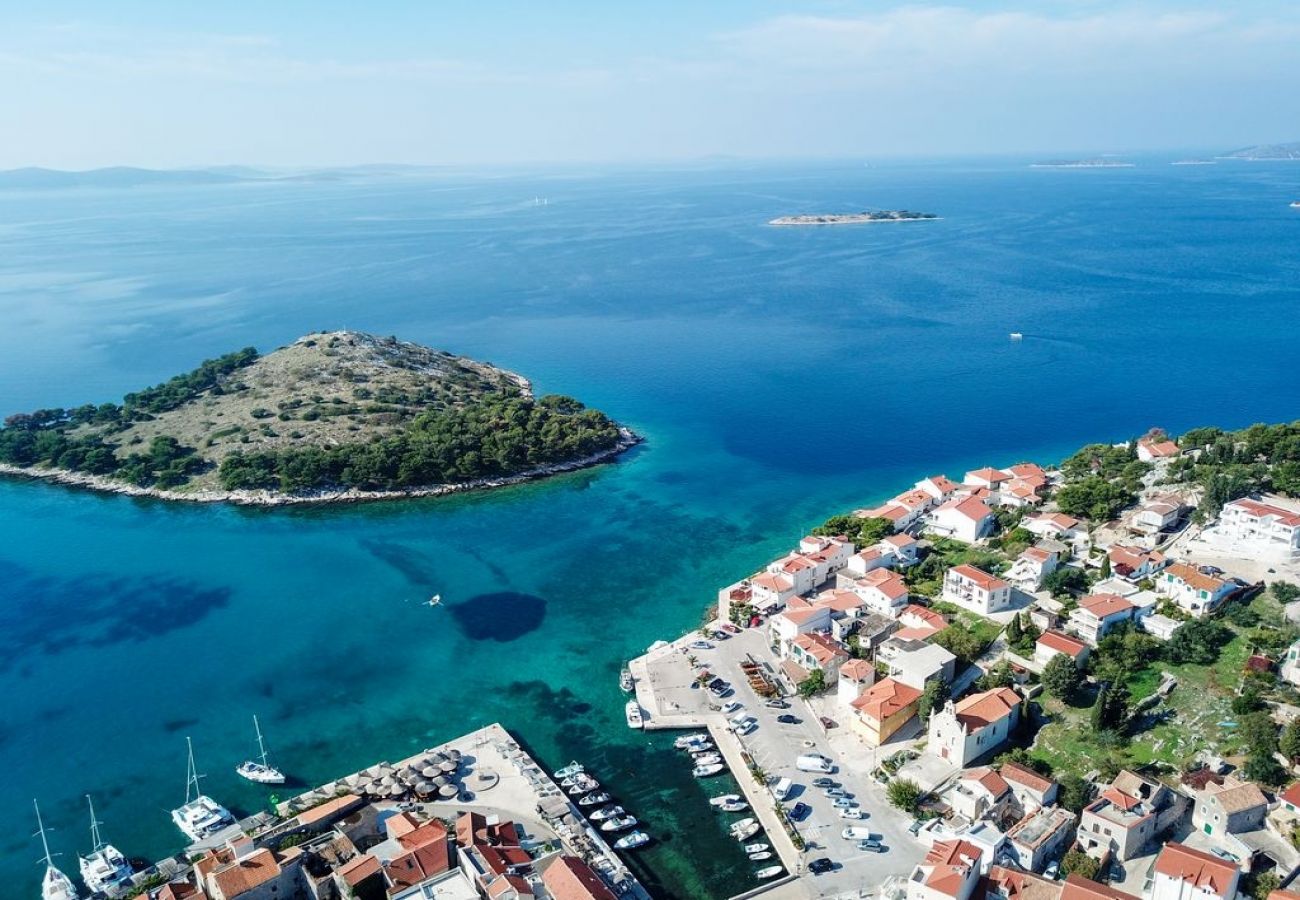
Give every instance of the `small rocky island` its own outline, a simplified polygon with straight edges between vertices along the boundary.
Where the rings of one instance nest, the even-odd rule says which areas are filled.
[[[1260,161],[1277,161],[1281,160],[1290,161],[1300,160],[1300,142],[1291,142],[1275,144],[1264,144],[1238,149],[1224,154],[1221,158],[1233,160]]]
[[[249,347],[203,363],[195,370],[125,397],[122,402],[14,414],[0,427],[0,474],[43,478],[109,491],[182,500],[267,504],[329,502],[439,494],[516,482],[591,465],[612,458],[640,439],[598,411],[562,395],[534,398],[530,383],[521,376],[485,363],[388,337],[343,331],[309,335],[264,356]]]
[[[892,222],[934,220],[939,218],[936,214],[915,212],[907,210],[879,210],[845,214],[799,215],[780,217],[770,220],[768,224],[776,226],[807,226],[868,223],[873,222]]]

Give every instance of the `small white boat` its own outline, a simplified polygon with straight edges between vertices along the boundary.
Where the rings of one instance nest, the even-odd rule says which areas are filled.
[[[620,816],[625,814],[625,810],[622,806],[614,805],[597,810],[591,813],[589,817],[592,822],[599,822],[609,818]]]
[[[639,823],[634,816],[628,815],[611,818],[602,822],[599,827],[602,832],[613,832],[625,830],[635,826]]]
[[[709,802],[711,805],[719,807],[742,800],[741,796],[737,794],[727,794],[710,798]]]
[[[651,841],[649,835],[641,831],[634,831],[618,839],[613,846],[617,849],[634,849],[645,845]]]
[[[46,867],[42,882],[42,900],[78,900],[79,896],[70,879],[60,870],[54,866],[48,844],[45,831],[37,802],[33,800],[34,807],[38,823],[38,834],[41,839],[44,853],[43,861]]]
[[[92,850],[90,854],[79,857],[79,868],[82,879],[92,894],[106,894],[130,881],[133,875],[133,869],[124,855],[118,849],[102,840],[99,830],[100,823],[96,818],[91,797],[87,795],[91,821]]]
[[[629,668],[623,668],[620,673],[620,678],[619,682],[621,690],[626,693],[630,693],[635,688],[635,680]]]
[[[698,766],[703,766],[710,765],[722,762],[722,758],[720,754],[716,753],[704,753],[697,756],[693,757],[693,762]]]
[[[1011,341],[1018,341],[1023,339],[1023,333],[1019,332],[1011,332],[1009,336]]]
[[[283,784],[286,779],[282,772],[269,764],[268,757],[257,716],[253,716],[259,751],[259,761],[247,760],[240,764],[236,770],[241,777],[254,782],[264,784]]]
[[[692,775],[697,778],[704,778],[713,776],[718,774],[724,770],[725,766],[719,762],[707,765],[700,765],[693,768]]]
[[[732,834],[739,841],[745,841],[757,834],[761,830],[761,826],[756,820],[748,819],[743,821],[750,823],[739,829],[733,827]]]
[[[554,776],[559,779],[569,779],[585,772],[585,766],[575,761],[555,772]]]
[[[770,849],[770,845],[766,843],[754,843],[752,844],[745,845],[744,849],[747,854],[757,853],[766,851]]]
[[[766,880],[774,878],[782,874],[784,870],[782,866],[778,865],[774,865],[759,869],[754,876],[761,880]]]
[[[643,714],[638,702],[634,699],[627,702],[625,709],[627,724],[630,728],[638,729],[643,727],[644,723]]]
[[[193,843],[204,840],[235,824],[235,819],[229,811],[209,797],[200,793],[198,773],[195,764],[191,739],[187,736],[188,765],[186,803],[182,806],[173,810],[171,814],[174,823]]]
[[[440,605],[442,601],[441,594],[434,594],[426,601],[425,605],[432,607],[435,607]]]
[[[696,733],[679,737],[674,742],[674,746],[679,749],[688,749],[693,744],[710,741],[710,737],[708,733]]]
[[[598,781],[590,776],[582,775],[577,778],[572,785],[566,788],[567,793],[573,796],[583,795],[596,790],[601,786]]]
[[[612,798],[609,794],[603,791],[597,791],[582,797],[578,800],[578,805],[583,807],[596,805],[609,802]]]
[[[733,823],[730,827],[730,831],[734,834],[744,830],[750,826],[758,824],[756,819],[752,817],[749,817]]]
[[[753,853],[749,853],[748,858],[753,861],[761,861],[771,859],[773,855],[770,851],[761,851]]]
[[[748,803],[742,800],[725,804],[721,807],[722,811],[730,813],[742,812],[748,809]]]

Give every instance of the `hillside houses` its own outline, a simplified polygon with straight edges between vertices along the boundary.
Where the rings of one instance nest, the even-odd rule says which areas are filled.
[[[1010,737],[1019,722],[1020,696],[1010,688],[1000,688],[968,696],[958,701],[949,700],[942,709],[931,712],[926,752],[961,767],[1000,748]]]
[[[1284,506],[1281,498],[1266,500],[1243,498],[1225,504],[1220,513],[1216,532],[1238,547],[1240,551],[1268,560],[1300,558],[1300,512],[1289,506]]]
[[[1182,609],[1195,618],[1203,618],[1216,610],[1229,597],[1239,590],[1240,586],[1211,572],[1207,567],[1200,567],[1187,563],[1179,562],[1167,566],[1156,581],[1156,592],[1169,597]]]
[[[968,563],[950,568],[945,574],[941,599],[947,602],[987,617],[1011,607],[1011,584]]]

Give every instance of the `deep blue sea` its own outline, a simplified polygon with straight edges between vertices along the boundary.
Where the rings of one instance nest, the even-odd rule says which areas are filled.
[[[347,328],[392,334],[522,371],[544,392],[569,392],[639,430],[648,441],[615,465],[483,495],[335,509],[276,511],[170,505],[0,479],[0,882],[5,896],[35,896],[39,873],[30,799],[39,797],[65,870],[88,845],[83,795],[92,792],[108,838],[131,856],[162,856],[182,846],[166,812],[184,797],[185,736],[192,734],[207,792],[243,812],[265,805],[267,793],[233,775],[252,745],[251,716],[258,713],[277,763],[309,785],[500,720],[552,767],[580,757],[602,772],[661,842],[637,863],[651,888],[666,896],[728,896],[753,868],[699,805],[701,793],[665,740],[627,730],[616,680],[621,660],[695,625],[720,586],[749,573],[827,515],[880,498],[927,474],[1028,458],[1055,460],[1084,441],[1125,438],[1147,429],[1299,418],[1300,255],[1300,163],[1175,167],[1153,158],[1132,169],[1038,170],[1020,160],[498,172],[207,187],[0,194],[0,412],[107,400],[245,344],[269,350],[312,330]],[[934,211],[942,221],[819,228],[767,228],[775,215],[869,208]],[[418,603],[435,591],[446,599],[436,610]]]

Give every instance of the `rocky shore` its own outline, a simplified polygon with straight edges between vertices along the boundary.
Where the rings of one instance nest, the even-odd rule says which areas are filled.
[[[124,483],[105,477],[63,469],[16,466],[0,463],[0,476],[36,479],[108,493],[194,503],[228,503],[237,505],[274,507],[316,504],[349,503],[430,497],[508,486],[587,468],[610,461],[645,440],[629,429],[620,426],[620,439],[613,447],[583,458],[541,467],[505,477],[397,490],[366,491],[357,489],[337,490],[322,490],[289,494],[268,490],[241,490],[231,491],[209,490],[181,492]]]

